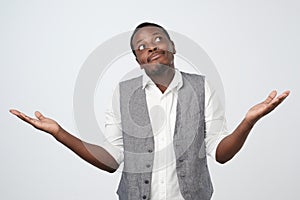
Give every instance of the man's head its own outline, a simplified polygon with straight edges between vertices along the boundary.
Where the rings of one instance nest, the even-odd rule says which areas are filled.
[[[159,25],[152,23],[146,22],[137,26],[133,33],[131,37],[130,44],[133,52],[136,57],[137,62],[140,64],[141,68],[145,70],[148,75],[156,75],[166,69],[166,67],[170,67],[174,68],[174,62],[175,46],[168,33],[164,28]]]

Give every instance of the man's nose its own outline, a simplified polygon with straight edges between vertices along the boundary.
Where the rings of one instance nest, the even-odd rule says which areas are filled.
[[[152,52],[158,50],[158,47],[156,46],[152,46],[154,47],[150,47],[148,51],[148,52]]]

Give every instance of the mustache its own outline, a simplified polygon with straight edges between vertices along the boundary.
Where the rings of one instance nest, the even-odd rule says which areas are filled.
[[[148,62],[149,62],[153,59],[152,58],[158,55],[163,55],[167,53],[163,50],[157,50],[155,51],[148,56],[147,61]]]

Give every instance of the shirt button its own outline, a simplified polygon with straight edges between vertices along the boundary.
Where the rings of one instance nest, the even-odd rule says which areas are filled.
[[[149,149],[148,152],[151,153],[154,151],[151,149]]]
[[[144,183],[147,184],[149,183],[149,180],[145,180]]]
[[[148,164],[146,166],[147,168],[151,168],[149,167],[152,165]]]
[[[142,198],[145,199],[148,197],[145,195],[143,195]]]
[[[183,159],[179,159],[179,162],[183,162],[184,160]]]

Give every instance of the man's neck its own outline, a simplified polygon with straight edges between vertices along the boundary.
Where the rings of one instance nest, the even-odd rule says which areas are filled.
[[[163,94],[165,92],[169,85],[172,81],[174,77],[175,73],[175,69],[173,65],[172,67],[170,67],[162,73],[163,74],[149,76],[151,79],[156,85],[160,90]]]

